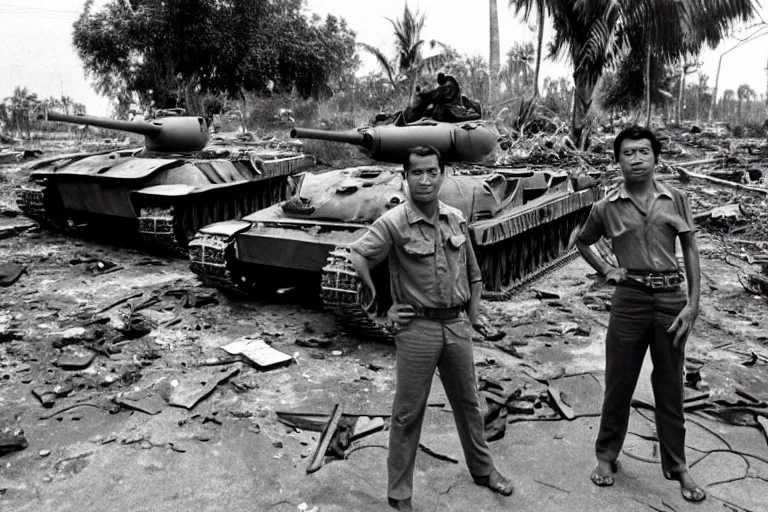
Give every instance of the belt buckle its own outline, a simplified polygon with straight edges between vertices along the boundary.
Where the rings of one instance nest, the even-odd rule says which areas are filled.
[[[654,276],[650,273],[647,278],[648,286],[653,289],[659,288],[663,288],[665,285],[665,276]]]

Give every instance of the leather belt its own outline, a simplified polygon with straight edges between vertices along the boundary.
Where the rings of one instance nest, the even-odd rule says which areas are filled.
[[[459,317],[464,309],[464,306],[453,306],[455,307],[443,308],[414,308],[416,316],[422,318],[436,320],[450,320]]]
[[[627,272],[622,280],[617,284],[636,288],[644,291],[655,292],[671,291],[678,289],[685,280],[680,271],[672,271],[670,272],[657,272],[641,273]]]

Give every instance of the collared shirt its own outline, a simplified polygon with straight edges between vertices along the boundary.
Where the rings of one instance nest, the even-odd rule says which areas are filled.
[[[586,223],[579,236],[579,241],[588,245],[594,244],[603,236],[612,240],[613,251],[621,267],[633,271],[663,272],[677,270],[678,266],[675,254],[677,238],[679,234],[695,231],[688,199],[684,193],[654,180],[654,193],[649,209],[645,211],[644,206],[629,196],[623,183],[620,188],[594,205]]]
[[[471,298],[471,283],[483,280],[470,240],[465,219],[459,210],[439,201],[437,219],[429,219],[408,201],[389,211],[374,222],[362,237],[350,245],[350,249],[365,257],[373,267],[389,256],[389,267],[392,297],[395,302],[409,304],[417,308],[446,308],[464,305]]]

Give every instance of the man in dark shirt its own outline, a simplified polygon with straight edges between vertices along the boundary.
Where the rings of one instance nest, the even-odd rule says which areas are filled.
[[[662,469],[666,478],[680,481],[682,496],[689,501],[702,501],[707,495],[693,480],[688,471],[685,456],[685,432],[683,408],[683,372],[685,343],[698,312],[700,285],[699,257],[688,199],[683,193],[654,180],[654,171],[661,145],[651,131],[633,126],[619,133],[614,142],[615,159],[619,162],[624,181],[619,189],[594,205],[589,217],[578,238],[577,246],[584,259],[608,281],[616,284],[606,339],[605,391],[600,428],[596,444],[597,466],[590,477],[597,486],[613,485],[619,455],[627,432],[631,400],[646,352],[649,346],[654,369],[651,377],[656,409],[656,424],[661,450]],[[613,250],[620,267],[612,268],[589,247],[604,236],[612,240]],[[687,297],[681,288],[684,278],[678,267],[675,252],[678,237],[681,243],[687,279]]]
[[[402,511],[412,511],[411,504],[414,464],[432,380],[437,367],[452,409],[466,461],[474,482],[504,495],[513,494],[512,483],[495,469],[484,434],[484,423],[477,394],[470,326],[476,324],[482,284],[480,270],[470,241],[465,219],[460,211],[439,201],[437,197],[446,173],[438,150],[429,146],[420,146],[410,150],[404,166],[409,198],[406,202],[392,209],[373,223],[366,234],[351,245],[349,258],[366,284],[375,292],[369,270],[388,257],[393,305],[387,316],[399,327],[396,336],[396,386],[390,430],[388,461],[388,496],[390,505]]]

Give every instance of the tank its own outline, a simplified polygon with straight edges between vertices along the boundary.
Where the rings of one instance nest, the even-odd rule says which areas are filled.
[[[279,287],[303,287],[307,293],[318,293],[324,307],[333,312],[341,326],[354,335],[369,339],[391,340],[391,333],[385,319],[391,303],[387,262],[371,270],[377,291],[376,301],[345,257],[347,246],[365,233],[369,225],[389,209],[407,201],[407,185],[400,165],[371,165],[317,173],[305,172],[298,177],[289,200],[249,215],[238,221],[216,223],[202,228],[189,245],[190,267],[205,284],[243,297],[269,294]],[[470,237],[482,271],[485,299],[506,300],[524,285],[573,259],[578,254],[568,246],[574,232],[585,222],[593,203],[603,196],[603,188],[587,175],[576,177],[565,171],[537,171],[475,164],[493,151],[497,135],[483,123],[458,124],[429,122],[418,125],[418,130],[389,126],[337,132],[296,129],[292,135],[360,145],[375,158],[388,162],[402,162],[410,146],[428,143],[436,146],[453,161],[446,165],[447,175],[440,193],[440,200],[461,210],[467,220]],[[462,145],[463,137],[476,137],[484,143]]]
[[[48,112],[40,117],[47,121],[99,127],[144,135],[144,147],[68,154],[39,160],[30,164],[30,178],[17,189],[17,203],[24,214],[51,229],[80,235],[87,228],[103,233],[119,233],[125,240],[132,234],[145,244],[186,254],[187,243],[201,227],[215,222],[237,219],[288,198],[290,176],[314,164],[314,159],[296,150],[253,145],[210,145],[206,121],[200,117],[175,115],[134,122]]]

